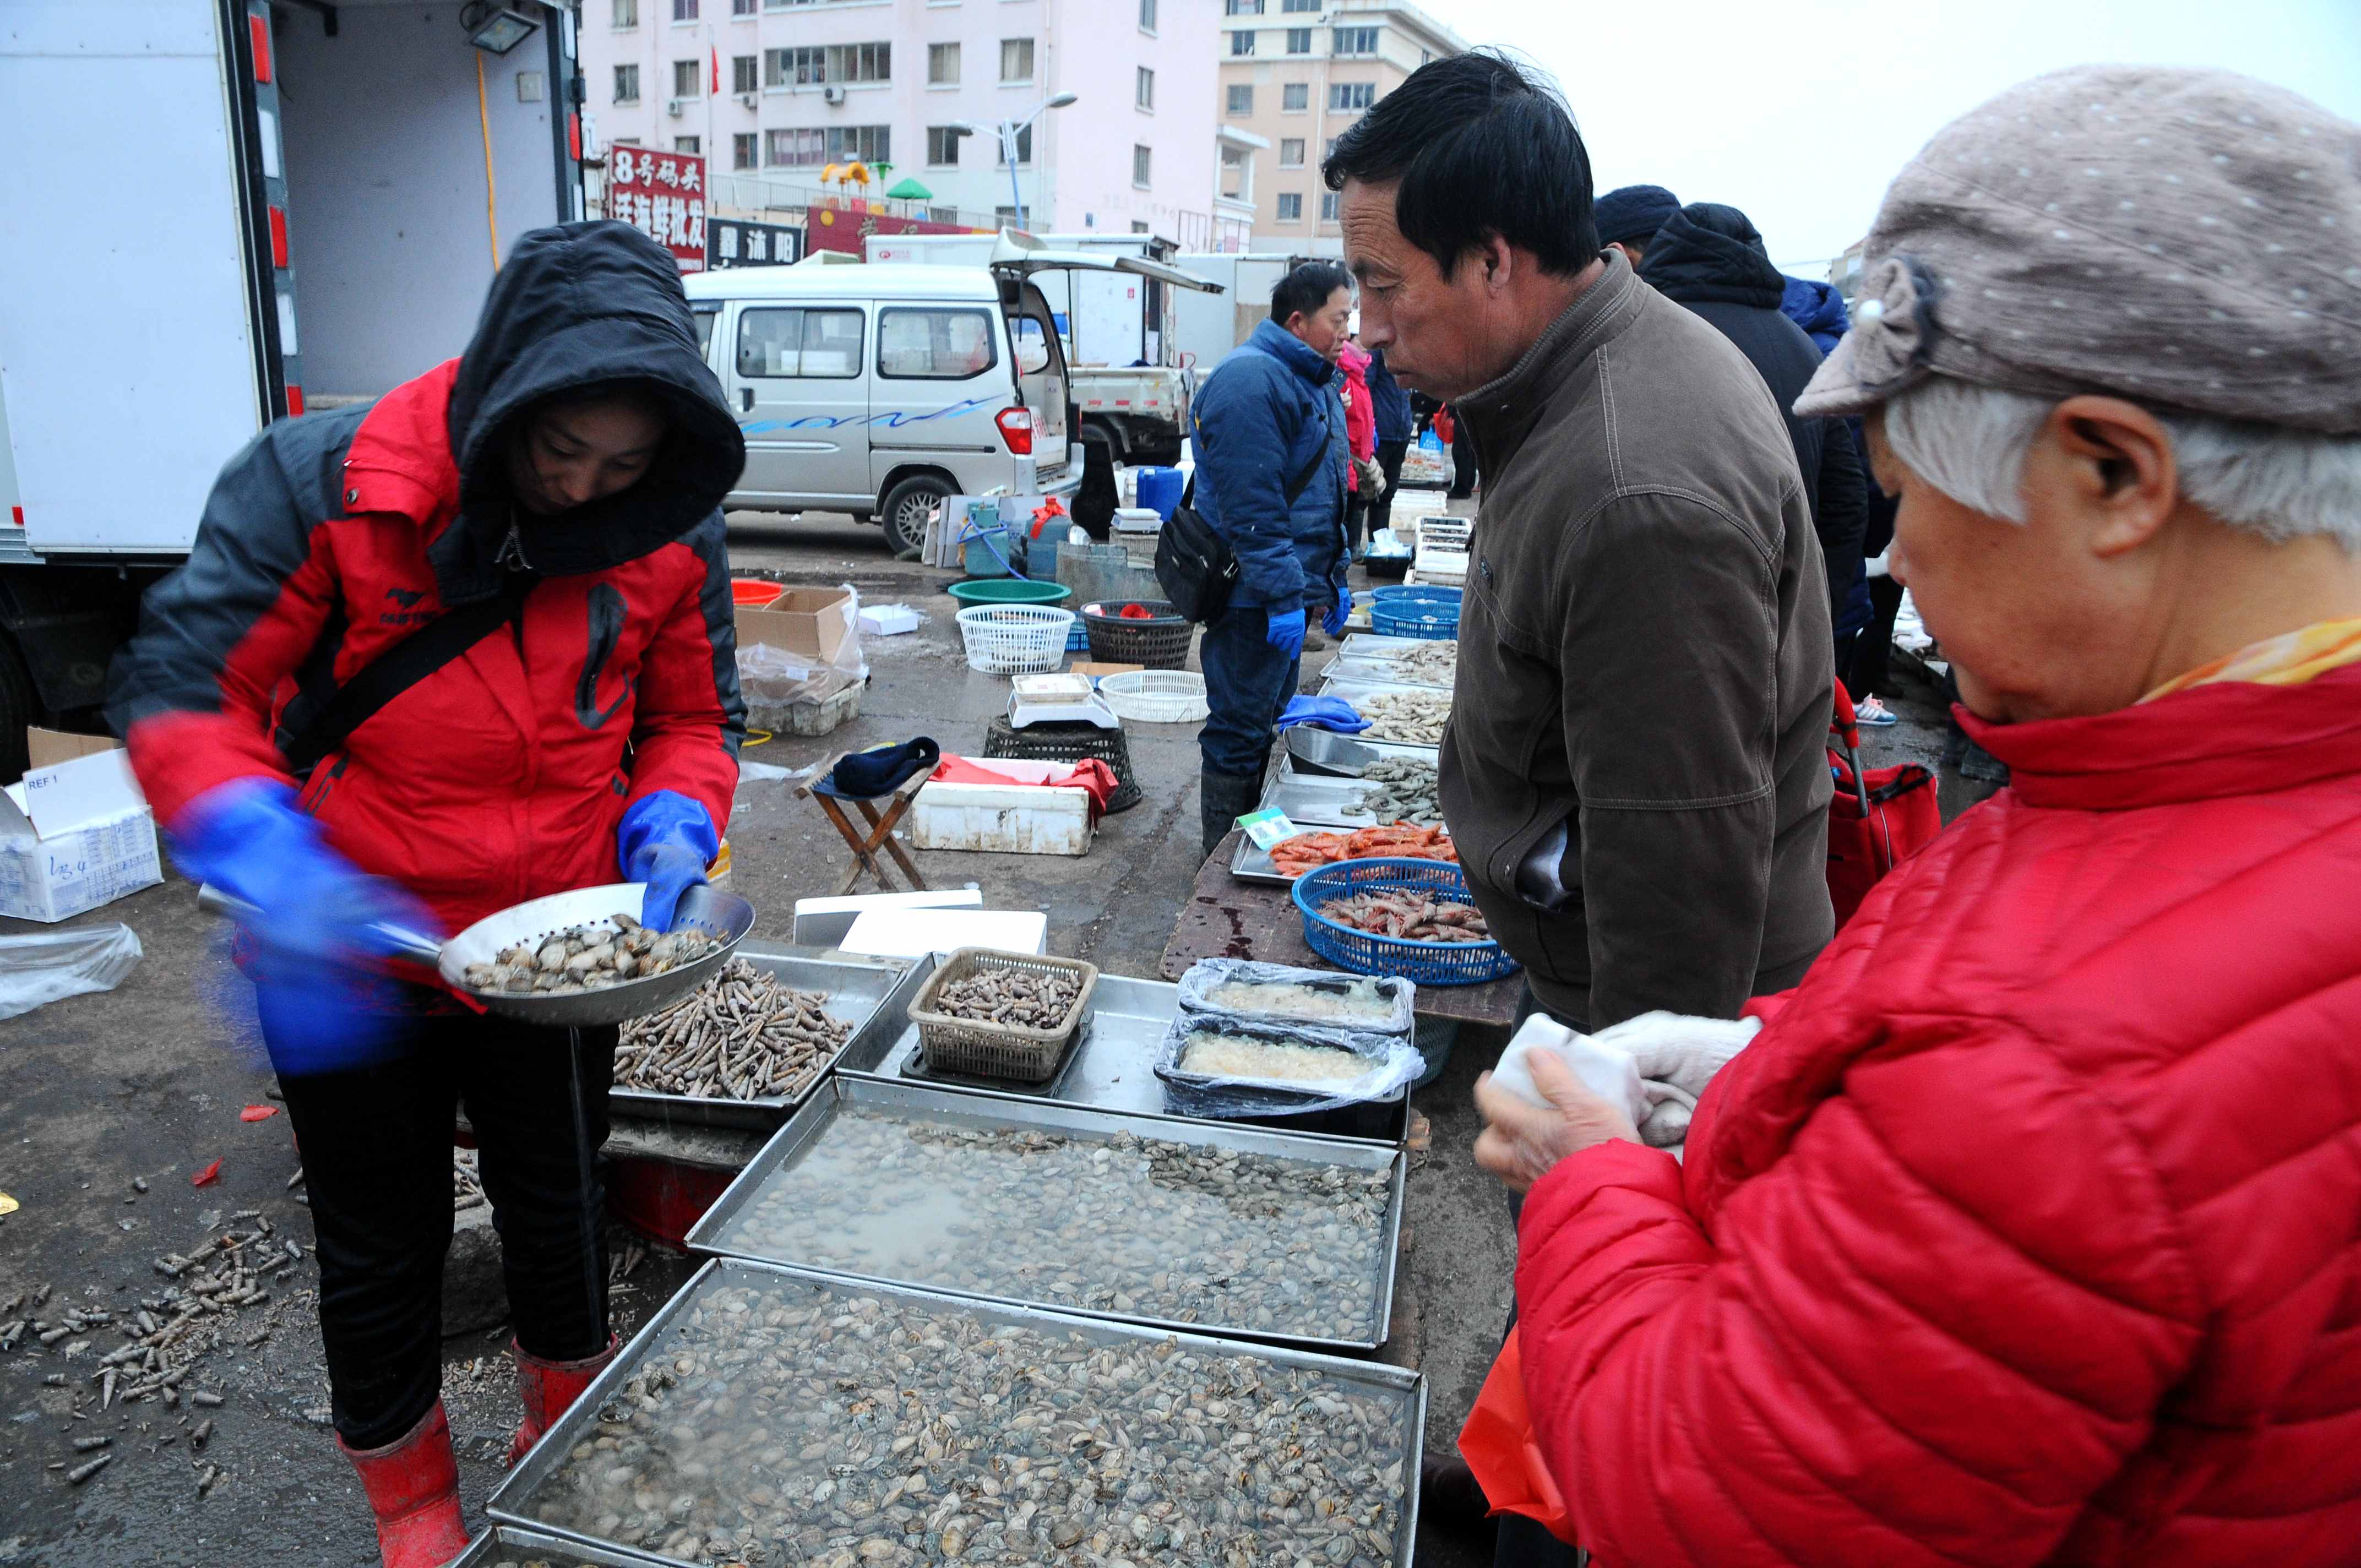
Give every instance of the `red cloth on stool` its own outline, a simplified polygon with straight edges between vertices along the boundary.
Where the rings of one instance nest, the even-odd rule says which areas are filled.
[[[1090,817],[1093,825],[1103,817],[1119,784],[1110,766],[1099,759],[1085,759],[1076,763],[1020,759],[971,759],[947,753],[929,777],[929,782],[1049,787],[1080,787],[1089,793],[1091,803]]]

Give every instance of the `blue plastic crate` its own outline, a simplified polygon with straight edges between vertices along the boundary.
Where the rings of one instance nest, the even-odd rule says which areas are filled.
[[[1378,634],[1427,640],[1451,640],[1457,636],[1463,602],[1460,589],[1411,586],[1380,587],[1371,606],[1372,630]]]
[[[1066,647],[1067,652],[1086,652],[1089,647],[1088,627],[1081,617],[1077,616],[1067,639]]]
[[[1401,977],[1422,985],[1453,986],[1483,983],[1515,973],[1521,966],[1495,942],[1460,944],[1389,938],[1354,930],[1319,914],[1319,905],[1330,899],[1358,893],[1411,890],[1433,897],[1469,903],[1469,893],[1462,869],[1453,862],[1410,858],[1379,858],[1349,861],[1320,867],[1296,879],[1290,894],[1301,915],[1306,943],[1318,956],[1356,973]]]

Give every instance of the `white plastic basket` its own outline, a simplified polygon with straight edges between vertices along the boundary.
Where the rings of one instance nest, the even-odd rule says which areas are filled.
[[[1139,722],[1170,723],[1200,722],[1210,715],[1203,675],[1191,672],[1153,670],[1110,674],[1099,682],[1100,694],[1119,718]]]
[[[960,609],[956,615],[969,667],[985,674],[1008,674],[1054,670],[1065,654],[1068,637],[1076,619],[1071,611],[1038,606],[986,605]]]

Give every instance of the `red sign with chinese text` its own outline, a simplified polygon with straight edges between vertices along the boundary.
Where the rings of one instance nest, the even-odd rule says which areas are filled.
[[[808,250],[834,250],[862,255],[865,237],[873,235],[942,235],[987,232],[860,208],[814,207],[809,210],[807,225],[807,242]]]
[[[703,271],[706,267],[706,164],[702,155],[664,151],[616,144],[609,148],[605,201],[608,216],[631,225],[672,250],[683,273]]]

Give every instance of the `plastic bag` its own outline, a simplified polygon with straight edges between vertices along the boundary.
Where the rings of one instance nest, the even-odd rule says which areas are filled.
[[[1492,1073],[1493,1083],[1539,1106],[1547,1103],[1533,1081],[1525,1058],[1535,1050],[1556,1054],[1591,1092],[1625,1110],[1635,1127],[1646,1119],[1649,1104],[1633,1055],[1609,1040],[1576,1032],[1538,1013],[1526,1019],[1504,1050]]]
[[[1521,1365],[1519,1331],[1512,1326],[1459,1435],[1458,1447],[1495,1514],[1511,1513],[1532,1519],[1565,1544],[1576,1545],[1574,1524],[1563,1497],[1533,1440]]]
[[[845,583],[846,597],[829,608],[828,614],[842,616],[844,634],[831,660],[799,654],[764,643],[741,644],[737,653],[741,695],[750,706],[765,707],[798,702],[818,703],[861,681],[869,674],[861,643],[858,591]]]
[[[0,1019],[20,1015],[48,1003],[80,994],[111,990],[128,975],[144,953],[136,933],[125,924],[112,924],[0,938]]]
[[[1413,1032],[1416,987],[1413,981],[1394,977],[1349,976],[1332,971],[1224,958],[1202,959],[1192,964],[1179,981],[1179,1003],[1185,1012],[1221,1015],[1246,1021],[1340,1030],[1350,1033],[1408,1036]],[[1314,994],[1290,1009],[1283,995],[1265,999],[1257,1005],[1213,1001],[1214,992],[1230,984],[1292,989]],[[1367,999],[1358,1014],[1345,1011],[1353,998]],[[1322,1011],[1317,996],[1335,998],[1329,1010]]]
[[[1168,1105],[1184,1114],[1228,1119],[1296,1115],[1384,1100],[1418,1078],[1425,1060],[1408,1037],[1249,1022],[1215,1014],[1182,1012],[1170,1025],[1152,1070],[1166,1084]],[[1179,1065],[1193,1034],[1210,1033],[1266,1043],[1345,1050],[1364,1059],[1367,1069],[1356,1078],[1339,1080],[1302,1080],[1187,1072]]]

